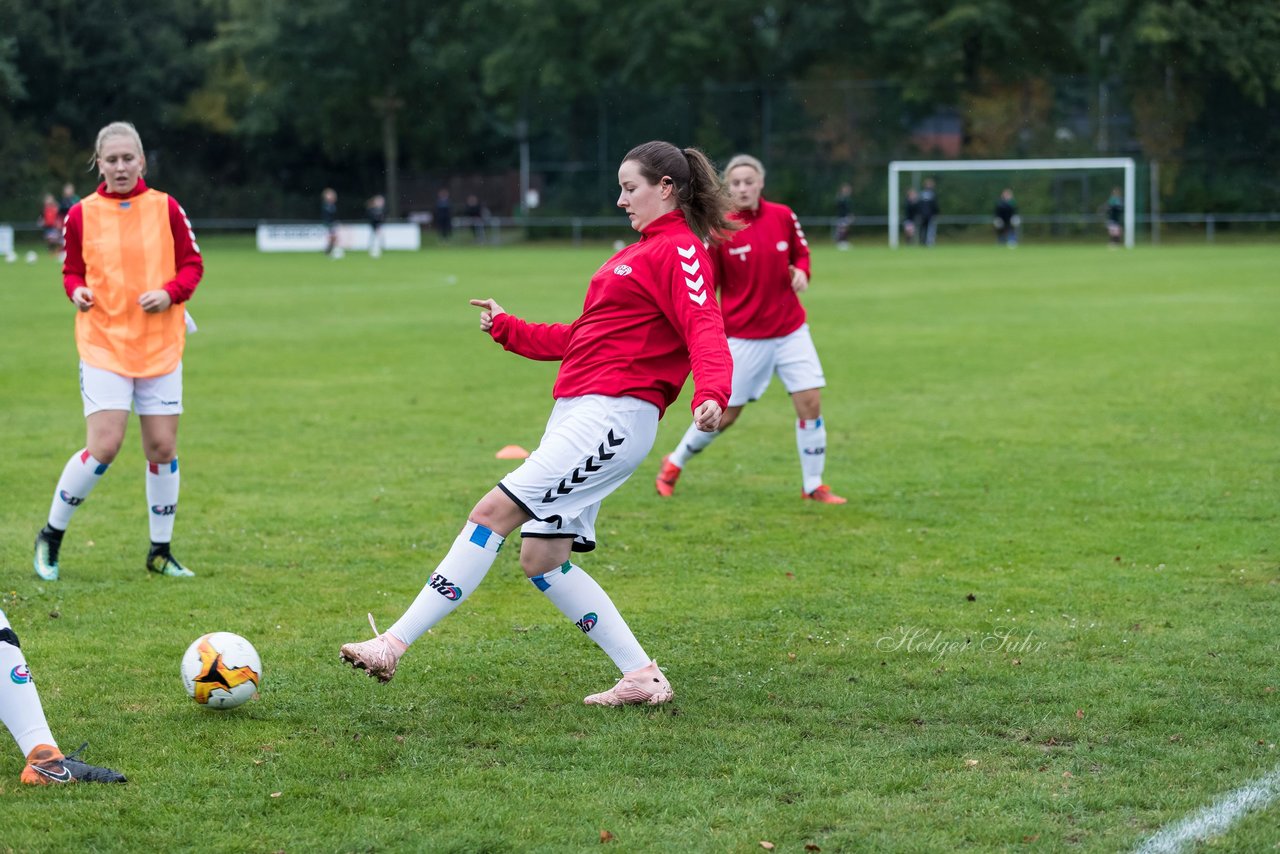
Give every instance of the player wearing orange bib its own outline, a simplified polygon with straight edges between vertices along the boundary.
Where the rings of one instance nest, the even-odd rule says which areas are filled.
[[[80,381],[87,431],[86,446],[71,456],[55,489],[48,521],[35,540],[34,570],[43,580],[58,580],[60,542],[74,512],[82,504],[120,451],[131,407],[138,412],[148,470],[145,478],[151,542],[146,569],[167,576],[193,576],[170,552],[180,482],[175,442],[182,405],[182,358],[189,319],[181,305],[191,297],[203,274],[203,261],[187,216],[174,198],[148,187],[143,179],[146,163],[140,137],[132,124],[116,121],[99,131],[93,161],[104,180],[96,192],[72,207],[65,222],[66,255],[63,271],[64,289],[77,310],[75,333],[80,360]]]

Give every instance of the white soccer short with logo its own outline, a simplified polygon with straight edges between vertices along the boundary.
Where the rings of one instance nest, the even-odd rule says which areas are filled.
[[[118,410],[128,412],[132,409],[140,415],[180,415],[183,411],[182,401],[183,393],[182,366],[181,361],[173,372],[156,377],[132,378],[80,362],[80,382],[85,417],[99,411]]]
[[[807,323],[787,336],[765,339],[727,338],[733,361],[732,393],[728,402],[728,406],[741,406],[759,399],[765,392],[775,372],[789,393],[826,387],[824,373]]]
[[[521,526],[522,537],[574,537],[573,551],[591,551],[595,546],[595,523],[601,502],[624,482],[646,458],[656,438],[659,413],[655,405],[635,398],[589,395],[557,400],[539,445],[520,467],[503,478],[498,487],[535,519]]]

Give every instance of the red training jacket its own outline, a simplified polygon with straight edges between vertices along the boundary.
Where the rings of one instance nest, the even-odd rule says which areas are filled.
[[[791,287],[790,265],[810,274],[810,254],[803,230],[791,208],[761,199],[755,211],[735,211],[733,218],[746,224],[744,228],[732,234],[732,238],[712,249],[726,333],[735,338],[760,339],[781,337],[792,333],[804,324],[806,315],[798,297]]]
[[[505,313],[495,316],[491,334],[505,349],[531,359],[562,362],[552,394],[557,399],[591,394],[634,397],[655,404],[660,416],[678,396],[692,366],[695,388],[691,409],[710,399],[725,408],[731,388],[732,364],[719,307],[715,300],[712,263],[700,239],[688,228],[683,213],[677,210],[659,217],[644,230],[640,241],[621,250],[595,272],[588,287],[581,316],[571,324],[533,324]]]
[[[203,276],[203,261],[189,219],[175,198],[168,196],[168,203],[170,228],[174,245],[175,278],[162,286],[175,306],[189,300]],[[63,271],[63,285],[69,299],[77,287],[85,286],[85,265],[82,252],[83,218],[81,207],[78,202],[68,212],[64,225],[65,257]],[[144,180],[140,178],[133,191],[127,194],[118,194],[107,191],[105,182],[98,187],[97,194],[112,199],[125,199],[140,195],[149,190]]]

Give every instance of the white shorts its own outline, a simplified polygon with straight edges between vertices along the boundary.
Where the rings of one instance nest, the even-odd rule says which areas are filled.
[[[183,387],[181,361],[173,372],[158,377],[136,378],[123,376],[107,370],[88,365],[81,361],[80,366],[80,381],[85,417],[99,411],[120,410],[127,412],[132,409],[140,415],[180,415],[183,411],[182,403]]]
[[[826,387],[824,373],[807,324],[788,335],[776,338],[762,339],[727,338],[733,361],[732,392],[727,405],[737,407],[759,399],[764,394],[775,372],[788,393]]]
[[[534,519],[522,526],[521,533],[524,537],[574,538],[573,551],[591,551],[595,546],[595,523],[601,502],[634,472],[650,452],[656,437],[659,413],[653,404],[633,398],[589,395],[557,400],[540,443],[520,467],[503,478],[498,487]]]

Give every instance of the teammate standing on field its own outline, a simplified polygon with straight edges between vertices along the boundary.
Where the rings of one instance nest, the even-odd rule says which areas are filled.
[[[521,528],[520,561],[527,577],[564,615],[601,647],[623,674],[613,688],[584,698],[590,705],[657,704],[671,700],[672,688],[599,584],[571,560],[572,553],[594,550],[596,521],[601,502],[630,476],[652,447],[661,415],[678,396],[691,368],[695,383],[692,405],[695,424],[702,430],[715,430],[729,396],[732,366],[704,239],[716,240],[733,227],[726,216],[729,204],[714,168],[700,151],[652,141],[631,150],[619,167],[619,204],[642,237],[607,261],[592,275],[581,316],[572,323],[534,324],[510,315],[492,299],[470,301],[482,309],[479,326],[506,349],[530,359],[562,362],[552,394],[557,399],[538,449],[474,506],[465,526],[412,605],[389,630],[368,641],[343,645],[341,658],[386,682],[409,645],[451,612],[481,583],[507,536]]]
[[[4,612],[0,609],[0,718],[28,761],[20,775],[20,783],[34,785],[81,782],[126,782],[126,778],[117,772],[88,764],[78,759],[79,749],[67,757],[60,751],[48,725],[32,675],[20,647],[18,638],[8,622]]]
[[[138,412],[147,470],[145,480],[151,543],[145,568],[166,576],[193,576],[170,552],[180,482],[176,443],[182,403],[182,358],[189,321],[183,308],[203,276],[203,262],[190,222],[176,199],[145,185],[146,160],[140,138],[132,123],[114,122],[99,130],[94,161],[104,180],[96,192],[70,208],[65,227],[66,247],[63,276],[65,292],[77,309],[75,335],[80,358],[79,374],[87,432],[86,446],[70,457],[55,488],[47,523],[35,539],[34,569],[42,579],[58,579],[60,546],[71,517],[97,484],[121,449],[131,407]]]
[[[846,499],[834,494],[823,482],[827,432],[820,410],[820,390],[826,382],[798,295],[808,289],[811,257],[801,224],[789,207],[762,199],[765,170],[759,159],[742,154],[731,159],[724,174],[736,210],[733,217],[745,226],[712,250],[725,325],[734,365],[732,394],[718,430],[708,433],[691,425],[673,452],[664,458],[655,485],[660,496],[670,497],[684,466],[736,420],[744,405],[760,398],[776,372],[792,399],[797,414],[796,437],[802,476],[802,498],[829,504],[845,504]]]

